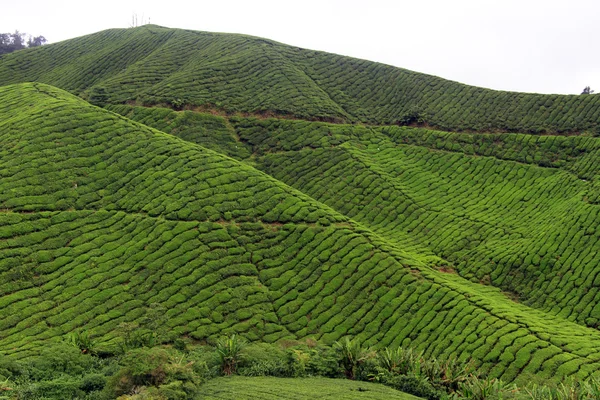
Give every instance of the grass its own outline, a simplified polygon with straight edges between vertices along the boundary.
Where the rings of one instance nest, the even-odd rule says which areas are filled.
[[[371,400],[386,399],[409,400],[418,398],[378,384],[337,379],[319,378],[284,378],[262,377],[228,377],[215,379],[202,386],[204,398],[213,400],[220,399],[286,399],[295,400],[320,398],[325,397],[339,399],[366,399]]]

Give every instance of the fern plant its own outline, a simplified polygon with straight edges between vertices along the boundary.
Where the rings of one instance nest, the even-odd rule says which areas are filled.
[[[375,353],[367,349],[363,348],[358,340],[352,340],[347,336],[340,341],[336,341],[332,347],[338,352],[340,365],[344,369],[344,373],[348,379],[354,380],[356,377],[357,371],[361,364],[375,356]]]
[[[247,342],[234,334],[230,337],[221,339],[216,342],[216,351],[219,358],[221,372],[225,375],[231,375],[236,373],[238,364],[239,364],[243,357],[243,351],[247,345]]]

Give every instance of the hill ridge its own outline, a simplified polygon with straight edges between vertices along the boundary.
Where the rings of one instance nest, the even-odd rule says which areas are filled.
[[[594,131],[598,129],[600,96],[594,95],[545,95],[498,91],[470,86],[384,64],[290,46],[247,35],[199,32],[151,26],[109,30],[36,49],[4,55],[0,60],[0,85],[34,80],[54,85],[101,104],[107,103],[166,104],[175,108],[200,106],[215,108],[227,112],[272,113],[283,116],[290,115],[297,118],[385,125],[421,123],[444,130],[459,131],[487,131],[543,133],[566,133]]]

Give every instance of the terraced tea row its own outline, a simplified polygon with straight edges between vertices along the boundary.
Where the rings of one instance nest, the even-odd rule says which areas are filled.
[[[500,159],[538,165],[544,167],[562,168],[573,173],[582,178],[591,180],[600,173],[600,165],[597,161],[600,156],[600,142],[597,138],[581,136],[543,136],[519,134],[465,134],[436,131],[421,128],[399,127],[385,127],[378,130],[391,138],[394,143],[415,145],[433,149],[464,153],[469,155],[492,156]]]
[[[547,378],[565,375],[586,376],[600,368],[600,333],[514,304],[493,288],[488,289],[414,265],[411,271],[382,249],[390,246],[366,231],[343,225],[324,227],[296,224],[276,225],[170,221],[119,212],[75,211],[25,214],[2,213],[2,294],[0,306],[7,317],[0,327],[0,346],[6,354],[21,357],[36,353],[44,340],[62,337],[70,332],[84,329],[93,336],[108,340],[117,332],[120,323],[142,321],[145,307],[152,303],[159,303],[168,309],[166,324],[173,334],[190,336],[199,340],[234,332],[242,333],[250,339],[271,342],[281,338],[299,338],[310,336],[329,342],[349,334],[377,346],[411,345],[433,356],[476,357],[483,370],[507,380],[534,373]]]
[[[544,95],[494,91],[465,85],[383,64],[288,46],[264,39],[240,35],[187,31],[148,25],[132,29],[113,29],[55,44],[4,55],[0,59],[0,85],[32,81],[38,81],[60,87],[100,105],[133,102],[148,105],[164,104],[177,109],[187,106],[199,106],[228,111],[293,116],[305,119],[390,124],[426,123],[448,130],[492,130],[532,132],[563,132],[598,131],[600,124],[600,97],[596,95]]]
[[[202,146],[240,160],[247,158],[251,155],[248,147],[239,142],[235,131],[225,118],[208,114],[204,114],[190,111],[178,112],[165,108],[156,108],[134,107],[123,105],[113,105],[106,108],[132,120],[176,136],[182,139]]]
[[[250,167],[238,163],[230,158],[118,117],[109,112],[98,109],[63,92],[40,83],[4,87],[0,92],[0,145],[0,175],[3,179],[0,194],[0,207],[16,211],[39,211],[77,209],[99,209],[120,210],[182,220],[255,220],[287,222],[296,221],[328,223],[345,220],[341,215],[332,213],[308,197],[281,184]]]
[[[600,220],[600,210],[594,202],[598,164],[594,162],[599,139],[583,138],[545,138],[527,143],[528,136],[503,137],[488,145],[487,154],[510,159],[513,139],[519,139],[523,153],[555,157],[565,169],[546,168],[525,164],[491,158],[466,155],[455,148],[450,152],[390,142],[378,132],[388,133],[390,129],[374,130],[337,126],[293,122],[245,120],[235,124],[240,137],[252,145],[255,152],[264,154],[257,162],[263,170],[379,233],[388,241],[417,254],[434,254],[452,262],[461,275],[472,280],[495,285],[516,293],[531,304],[591,326],[597,325],[595,284],[600,250],[599,233],[596,228]],[[447,134],[445,141],[437,139],[442,133],[430,133],[436,138],[432,147],[441,148],[462,138]],[[563,142],[578,144],[577,152],[568,151]],[[579,172],[594,181],[581,180],[572,172]],[[444,261],[430,257],[430,262],[444,266]],[[422,140],[430,142],[426,135]]]
[[[350,334],[372,345],[412,345],[432,356],[476,357],[481,369],[506,380],[525,379],[532,373],[543,377],[586,376],[600,368],[600,333],[514,303],[494,288],[488,288],[430,269],[422,263],[441,259],[414,253],[427,247],[418,236],[413,247],[385,237],[385,231],[375,234],[320,203],[239,162],[91,106],[59,90],[37,83],[0,88],[3,191],[0,237],[0,306],[7,317],[0,325],[0,349],[16,358],[36,353],[46,340],[55,340],[75,330],[84,330],[109,345],[120,323],[139,321],[150,304],[159,303],[167,308],[168,326],[174,335],[188,335],[199,340],[239,331],[252,340],[276,341],[281,338],[314,337],[329,342]],[[336,147],[268,155],[264,158],[319,152],[345,152],[358,160],[368,158],[377,144],[354,148],[351,142]],[[377,167],[383,172],[390,167],[384,163]],[[382,151],[398,151],[392,144]],[[69,207],[74,210],[46,211]]]
[[[231,331],[243,333],[252,340],[290,336],[278,322],[265,289],[258,280],[256,268],[251,264],[250,255],[241,244],[244,236],[239,234],[239,243],[228,234],[229,229],[267,234],[263,226],[249,223],[240,228],[212,223],[176,222],[118,212],[80,212],[38,213],[23,215],[7,213],[2,214],[1,274],[2,278],[0,306],[5,317],[0,324],[0,346],[5,353],[21,357],[37,350],[43,340],[60,338],[73,331],[84,329],[94,336],[107,339],[118,333],[120,322],[134,322],[144,318],[144,308],[153,303],[159,303],[167,308],[168,326],[174,334],[187,334],[200,338]]]
[[[566,132],[587,129],[597,126],[600,119],[599,97],[587,96],[545,95],[496,91],[465,85],[431,76],[378,63],[315,51],[295,52],[288,49],[289,58],[293,60],[337,103],[347,112],[361,121],[381,124],[410,123],[422,121],[446,130],[495,130],[541,133],[549,131]]]
[[[598,139],[582,137],[544,137],[524,135],[477,135],[453,134],[406,128],[368,128],[295,121],[231,118],[238,134],[258,154],[289,152],[267,156],[263,161],[267,172],[326,202],[342,213],[369,225],[424,261],[445,266],[445,261],[431,257],[433,253],[451,260],[465,277],[499,286],[522,295],[524,300],[535,299],[531,304],[593,326],[597,325],[596,294],[593,283],[598,262],[597,208],[584,205],[595,202],[595,180],[591,184],[576,179],[568,173],[485,158],[459,155],[474,153],[539,165],[551,164],[590,179],[596,177],[598,164],[594,162],[598,146]],[[436,149],[446,149],[459,154],[429,151],[419,147],[393,145],[388,137],[399,143],[412,141]],[[574,284],[560,278],[565,275],[578,277]],[[571,241],[563,242],[560,237],[568,237]],[[545,212],[555,216],[549,221]]]

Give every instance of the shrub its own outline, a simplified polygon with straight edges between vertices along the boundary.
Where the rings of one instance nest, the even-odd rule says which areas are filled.
[[[89,355],[83,353],[78,349],[65,343],[57,343],[50,345],[41,351],[41,355],[31,361],[29,371],[30,377],[34,380],[42,381],[43,380],[50,380],[63,374],[73,375],[75,376],[84,374],[87,371],[92,369],[98,361]]]
[[[405,349],[400,347],[395,349],[391,349],[387,347],[377,353],[377,360],[380,368],[392,373],[405,375],[411,372],[415,373],[420,370],[420,366],[422,357],[422,353],[417,353],[411,348]]]
[[[217,356],[218,354],[222,374],[227,375],[232,375],[237,371],[237,367],[244,355],[243,351],[247,344],[245,340],[234,334],[228,338],[223,338],[217,341],[216,346]]]
[[[427,378],[423,376],[417,376],[413,374],[407,375],[394,375],[389,373],[380,377],[378,381],[386,385],[401,391],[431,400],[438,400],[447,398],[446,396],[446,392],[435,388],[431,385]]]
[[[114,375],[109,378],[104,392],[107,397],[112,398],[137,392],[142,392],[154,395],[154,398],[181,399],[192,398],[197,394],[201,378],[194,368],[194,362],[186,360],[185,356],[173,357],[167,350],[160,348],[143,348],[131,350],[121,358],[122,368]]]
[[[65,338],[65,342],[81,350],[82,354],[96,354],[96,344],[94,340],[90,338],[87,332],[76,331],[71,333]]]
[[[27,384],[19,388],[19,399],[37,399],[41,398],[46,399],[67,399],[82,398],[86,394],[81,388],[81,381],[76,378],[68,376],[63,376],[53,380],[36,382]]]
[[[276,345],[266,344],[252,344],[244,349],[244,360],[240,364],[238,372],[240,375],[251,376],[269,376],[288,377],[293,376],[292,369],[292,365],[288,357],[288,353]]]
[[[363,348],[358,340],[352,340],[348,337],[344,337],[341,341],[336,341],[333,346],[334,349],[338,354],[339,365],[343,368],[344,373],[348,379],[354,380],[360,371],[360,369],[365,362],[371,358],[375,357],[375,353],[367,349]]]

